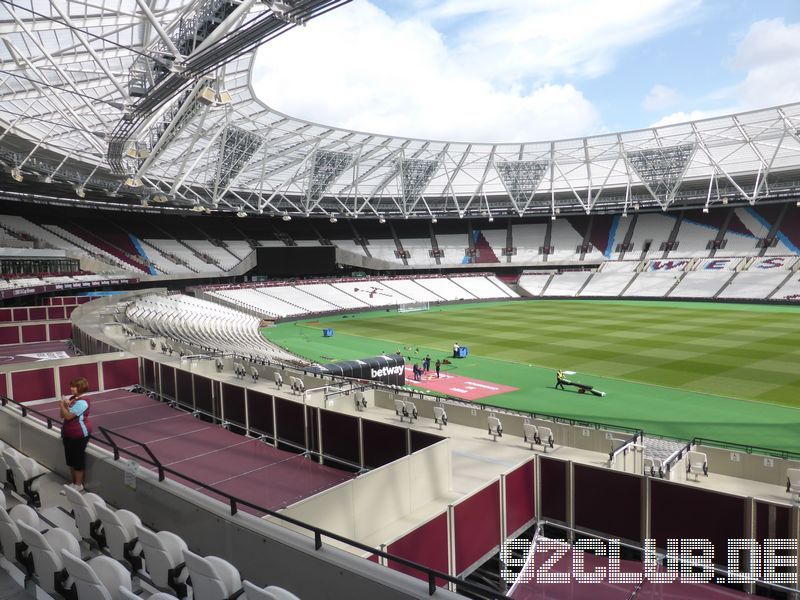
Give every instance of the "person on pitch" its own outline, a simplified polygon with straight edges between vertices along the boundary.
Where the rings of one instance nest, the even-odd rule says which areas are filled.
[[[557,382],[555,388],[559,389],[564,390],[564,384],[570,384],[571,382],[565,378],[565,373],[561,370],[557,370]]]

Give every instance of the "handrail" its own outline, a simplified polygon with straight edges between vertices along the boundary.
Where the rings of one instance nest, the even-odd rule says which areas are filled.
[[[692,442],[696,445],[716,446],[725,449],[737,449],[749,454],[765,454],[788,460],[796,460],[800,461],[800,453],[757,446],[743,444],[702,438],[694,438]]]
[[[323,545],[323,538],[327,538],[407,567],[426,575],[429,595],[434,595],[437,590],[436,579],[451,583],[477,597],[492,600],[505,600],[507,596],[482,585],[451,576],[402,557],[390,554],[362,543],[274,511],[237,497],[191,477],[161,463],[144,442],[139,441],[100,426],[98,428],[114,451],[114,461],[119,460],[122,453],[136,458],[157,468],[159,481],[163,481],[168,473],[227,500],[231,515],[236,515],[240,506],[249,508],[312,533],[314,538],[314,551],[319,551]],[[21,409],[23,418],[30,413],[48,420],[48,429],[55,420],[41,412],[25,407],[22,403],[0,395],[2,406],[12,403]],[[110,434],[136,444],[145,450],[150,459],[145,458],[117,445]],[[91,438],[103,442],[98,437]]]
[[[672,466],[682,459],[685,454],[688,453],[695,444],[695,440],[693,439],[684,446],[679,449],[662,462],[662,466],[665,472],[670,473]]]
[[[548,526],[564,531],[605,541],[613,538],[601,535],[592,531],[577,527],[571,527],[560,523],[544,520],[537,522],[537,528],[541,525]],[[791,593],[797,593],[798,589],[785,586],[781,584],[759,579],[754,579],[751,583],[762,585],[775,589]],[[648,556],[648,549],[638,543],[632,544],[616,538],[616,540],[620,547],[627,548],[642,553],[642,557],[643,565]],[[706,565],[691,559],[696,557],[685,557],[680,554],[675,556],[669,555],[671,559],[679,563],[686,563],[694,567],[704,568]],[[729,570],[716,564],[711,564],[715,574],[726,576],[713,580],[731,581]]]
[[[627,452],[627,450],[631,445],[635,445],[641,436],[643,437],[644,433],[642,430],[638,430],[633,436],[626,441],[619,447],[616,450],[612,450],[609,454],[609,461],[613,461],[617,455],[623,452]]]
[[[506,596],[479,585],[459,579],[401,557],[396,556],[338,534],[326,530],[239,498],[162,464],[153,454],[146,444],[101,427],[99,429],[106,435],[110,433],[141,446],[154,461],[150,464],[159,470],[159,481],[163,481],[166,472],[225,499],[229,502],[231,516],[237,514],[241,505],[263,513],[271,517],[311,532],[314,536],[315,550],[321,549],[323,536],[361,550],[404,565],[427,575],[429,587],[429,595],[433,595],[437,589],[436,578],[441,579],[465,588],[472,593],[494,600],[504,599]],[[119,453],[129,454],[147,462],[147,460],[135,455],[127,449],[119,447],[112,441],[115,451],[115,460],[119,460]]]

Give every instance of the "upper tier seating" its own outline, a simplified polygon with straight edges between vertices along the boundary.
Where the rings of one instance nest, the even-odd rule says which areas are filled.
[[[554,250],[548,257],[549,262],[557,261],[561,262],[566,261],[576,261],[580,259],[580,252],[576,251],[583,241],[583,236],[577,231],[574,228],[568,219],[561,218],[551,222],[551,237],[550,244]]]
[[[646,213],[648,214],[639,214],[631,238],[633,248],[632,255],[638,258],[655,258],[663,255],[662,245],[667,242],[676,222],[674,216]],[[649,249],[645,255],[641,256],[645,248],[649,242]]]
[[[468,237],[466,232],[459,234],[436,234],[438,248],[442,251],[443,255],[440,260],[440,263],[446,265],[464,264],[466,256],[465,252],[469,245]]]

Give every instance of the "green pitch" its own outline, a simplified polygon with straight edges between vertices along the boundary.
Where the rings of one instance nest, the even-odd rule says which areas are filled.
[[[794,307],[752,305],[611,301],[524,301],[438,307],[425,312],[401,314],[383,311],[282,324],[263,331],[269,339],[309,359],[323,362],[359,358],[402,349],[405,356],[430,353],[433,359],[450,357],[454,341],[469,347],[470,355],[452,365],[460,374],[517,387],[518,391],[485,398],[482,402],[499,406],[641,428],[648,433],[686,439],[697,437],[800,452],[800,310]],[[555,368],[577,371],[571,378],[608,392],[604,399],[553,389]],[[334,327],[334,338],[322,338],[322,327]]]

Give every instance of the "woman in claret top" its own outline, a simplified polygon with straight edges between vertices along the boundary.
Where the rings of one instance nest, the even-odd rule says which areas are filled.
[[[64,446],[66,462],[70,469],[72,481],[69,485],[78,492],[84,491],[85,465],[85,451],[88,444],[91,427],[89,419],[90,408],[88,400],[84,396],[89,390],[88,381],[81,376],[70,381],[70,398],[60,400],[60,414],[63,421],[61,431],[62,439]]]

